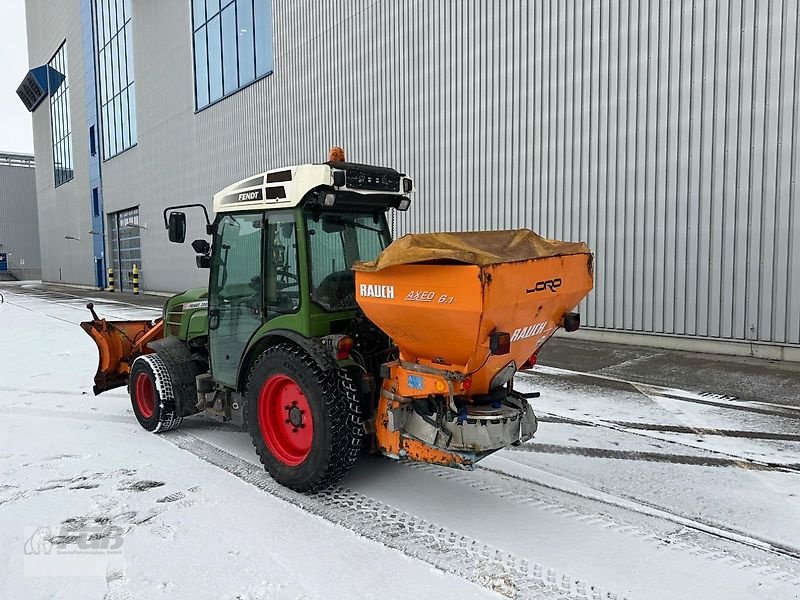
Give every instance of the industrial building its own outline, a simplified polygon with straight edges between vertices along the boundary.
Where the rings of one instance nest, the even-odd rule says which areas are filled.
[[[41,275],[40,251],[34,157],[26,154],[0,152],[0,280],[38,280]]]
[[[169,204],[210,201],[213,194],[236,180],[279,166],[325,160],[329,146],[342,145],[350,160],[392,166],[414,176],[416,190],[411,210],[393,222],[396,236],[408,232],[528,227],[548,237],[586,241],[595,252],[596,288],[580,309],[585,326],[597,336],[641,343],[800,360],[800,86],[800,0],[773,2],[610,2],[371,1],[172,0],[158,3],[133,0],[26,1],[30,70],[18,92],[33,114],[44,280],[91,286],[106,286],[106,268],[114,268],[119,288],[128,290],[131,266],[139,265],[144,290],[171,291],[203,284],[207,273],[196,269],[191,248],[168,243],[161,213]],[[200,219],[190,222],[189,238],[204,236]]]

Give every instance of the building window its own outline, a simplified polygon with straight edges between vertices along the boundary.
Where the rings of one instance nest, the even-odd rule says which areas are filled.
[[[90,154],[92,156],[96,156],[97,150],[96,150],[95,127],[93,124],[89,129]]]
[[[53,150],[54,184],[57,187],[73,179],[74,175],[72,153],[70,108],[68,91],[69,87],[67,67],[66,44],[64,41],[48,63],[48,91],[50,98],[50,119]]]
[[[195,90],[196,106],[198,110],[226,96],[271,73],[273,68],[271,8],[271,0],[192,0],[195,74]]]
[[[131,0],[95,0],[94,7],[97,49],[97,65],[101,123],[103,158],[108,159],[137,144],[136,110],[132,39]]]

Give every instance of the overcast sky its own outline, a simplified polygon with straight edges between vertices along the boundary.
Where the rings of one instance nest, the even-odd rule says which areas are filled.
[[[17,96],[16,90],[28,69],[24,0],[0,0],[0,151],[28,153],[33,153],[33,146],[31,116]]]

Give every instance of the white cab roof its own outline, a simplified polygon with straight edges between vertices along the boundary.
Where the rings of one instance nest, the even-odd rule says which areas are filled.
[[[247,211],[296,207],[309,191],[320,186],[334,186],[334,172],[361,168],[397,178],[398,190],[390,192],[341,186],[336,189],[345,190],[351,189],[361,194],[389,194],[405,195],[402,182],[403,175],[391,169],[346,163],[327,163],[323,164],[306,164],[274,169],[245,179],[228,186],[213,196],[213,210],[217,213]]]

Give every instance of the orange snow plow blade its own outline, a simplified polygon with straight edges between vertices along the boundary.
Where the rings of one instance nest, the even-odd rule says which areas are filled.
[[[150,352],[146,345],[152,341],[163,337],[163,321],[159,319],[152,321],[147,320],[135,321],[109,321],[98,318],[90,304],[88,308],[93,312],[94,320],[80,323],[81,328],[91,336],[97,346],[99,353],[99,365],[94,379],[95,383],[93,390],[95,395],[127,384],[131,364],[137,356]]]

